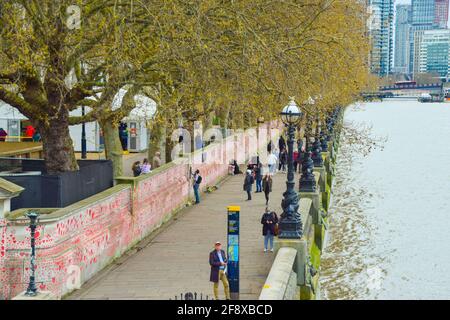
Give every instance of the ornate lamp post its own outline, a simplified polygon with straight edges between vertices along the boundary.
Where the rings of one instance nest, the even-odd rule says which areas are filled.
[[[315,177],[313,173],[314,163],[311,157],[311,141],[310,143],[311,127],[312,127],[310,118],[309,120],[305,129],[305,151],[302,164],[302,174],[300,180],[300,192],[316,192],[316,184]],[[308,105],[312,106],[315,102],[311,97],[307,102]]]
[[[25,293],[26,296],[35,296],[37,295],[37,291],[35,279],[35,256],[36,258],[35,251],[35,232],[39,215],[37,212],[31,211],[26,214],[26,215],[30,220],[30,227],[31,233],[30,231],[31,241],[31,248],[30,267],[31,273],[28,287]]]
[[[286,187],[287,185],[287,190],[283,195],[282,206],[283,212],[280,217],[278,238],[291,239],[298,239],[302,237],[303,233],[303,229],[300,212],[298,212],[299,206],[298,194],[295,190],[293,158],[293,148],[295,132],[295,128],[302,115],[293,98],[292,98],[288,105],[284,108],[280,114],[283,122],[288,128],[288,139],[287,143],[288,147],[288,169]]]
[[[314,167],[319,167],[323,166],[322,150],[321,146],[320,137],[320,130],[319,117],[317,117],[316,128],[314,141],[313,148],[312,158],[314,165]]]

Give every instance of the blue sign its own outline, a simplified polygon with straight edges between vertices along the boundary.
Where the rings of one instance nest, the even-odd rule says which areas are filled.
[[[228,228],[227,232],[228,236],[227,245],[228,260],[227,271],[230,288],[231,298],[235,300],[239,299],[239,229],[240,223],[239,219],[240,211],[240,206],[228,206]]]

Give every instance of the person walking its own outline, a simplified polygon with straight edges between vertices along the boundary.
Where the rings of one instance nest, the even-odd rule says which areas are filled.
[[[199,204],[200,202],[200,198],[199,191],[200,185],[202,181],[202,177],[200,175],[200,171],[197,169],[193,175],[193,186],[195,198],[195,204]]]
[[[143,164],[141,166],[141,174],[147,174],[151,172],[151,166],[148,160],[148,159],[145,158],[143,161]]]
[[[254,171],[256,182],[256,193],[258,193],[262,192],[262,165],[259,161],[254,170]]]
[[[140,161],[136,161],[135,163],[134,161],[132,168],[133,176],[136,177],[140,175],[141,173],[141,168]]]
[[[252,175],[252,171],[251,170],[247,170],[246,175],[244,181],[243,189],[247,192],[247,197],[248,195],[247,201],[253,200],[252,199],[251,194],[252,188],[253,182],[254,184],[254,179]]]
[[[271,191],[272,193],[272,178],[269,172],[264,177],[262,183],[262,188],[264,192],[266,201],[266,206],[268,205],[269,199],[269,195]]]
[[[269,172],[272,174],[274,174],[276,170],[276,166],[277,162],[278,159],[274,153],[271,153],[268,157],[267,161],[269,169]]]
[[[287,153],[286,149],[282,149],[280,153],[279,171],[286,172],[287,157]]]
[[[157,151],[154,156],[153,159],[153,168],[155,169],[160,167],[161,165],[161,153],[158,151]]]
[[[280,151],[286,148],[286,142],[283,136],[282,135],[279,137],[278,146],[278,147]]]
[[[210,277],[210,281],[213,282],[213,291],[215,299],[218,300],[219,298],[218,290],[219,286],[219,281],[222,281],[223,286],[226,299],[230,301],[230,290],[226,272],[227,272],[227,264],[228,260],[224,250],[222,250],[222,246],[219,241],[215,243],[214,250],[210,253],[209,258],[209,263],[211,267]]]
[[[261,224],[263,225],[263,229],[262,231],[264,238],[264,252],[268,251],[270,246],[270,251],[273,252],[273,240],[276,233],[278,218],[275,212],[270,212],[268,208],[266,206],[266,210],[261,219]]]

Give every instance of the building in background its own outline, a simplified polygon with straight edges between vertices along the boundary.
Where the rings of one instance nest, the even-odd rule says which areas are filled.
[[[418,63],[417,69],[418,73],[438,74],[442,80],[447,80],[449,76],[449,65],[450,43],[450,29],[436,29],[434,30],[428,30],[423,32],[418,38],[421,38],[419,43],[417,43],[418,47],[419,47],[417,59]]]
[[[411,9],[411,5],[397,5],[396,8],[395,33],[395,42],[394,63],[394,67],[393,71],[396,73],[401,73],[405,74],[409,72],[410,51],[409,38],[410,27],[412,10]]]
[[[371,72],[379,76],[386,76],[392,72],[393,62],[393,36],[394,0],[367,0],[368,11],[370,15],[370,18],[368,24],[368,30],[371,41],[371,50],[369,60]]]
[[[449,0],[435,0],[435,11],[434,24],[439,28],[447,28],[448,23],[449,5]]]
[[[415,43],[421,40],[416,41],[414,38],[416,34],[419,35],[422,33],[420,31],[430,30],[438,28],[436,22],[437,17],[436,16],[436,0],[411,0],[412,13],[411,14],[411,24],[409,34],[410,39],[409,43],[410,47],[410,52],[409,73],[416,73],[418,66],[414,64],[418,61],[418,57],[416,57],[416,53],[420,51],[420,47],[414,47]],[[448,0],[444,0],[447,2],[448,4]]]

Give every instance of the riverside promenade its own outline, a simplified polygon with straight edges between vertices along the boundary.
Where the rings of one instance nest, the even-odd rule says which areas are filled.
[[[210,266],[207,258],[215,241],[221,241],[226,246],[227,205],[241,205],[240,225],[241,243],[240,264],[240,299],[258,299],[260,293],[274,260],[274,253],[263,253],[262,226],[259,221],[265,208],[264,193],[253,193],[253,201],[245,201],[247,195],[242,190],[244,175],[236,175],[228,178],[219,185],[219,189],[209,194],[202,194],[202,202],[198,205],[185,208],[171,221],[154,234],[138,244],[134,248],[86,283],[66,299],[174,299],[175,295],[188,292],[195,292],[212,297],[212,285],[209,281]],[[286,174],[279,173],[274,178],[269,208],[280,215],[282,195],[286,188]],[[220,299],[224,299],[222,283],[220,289]]]

